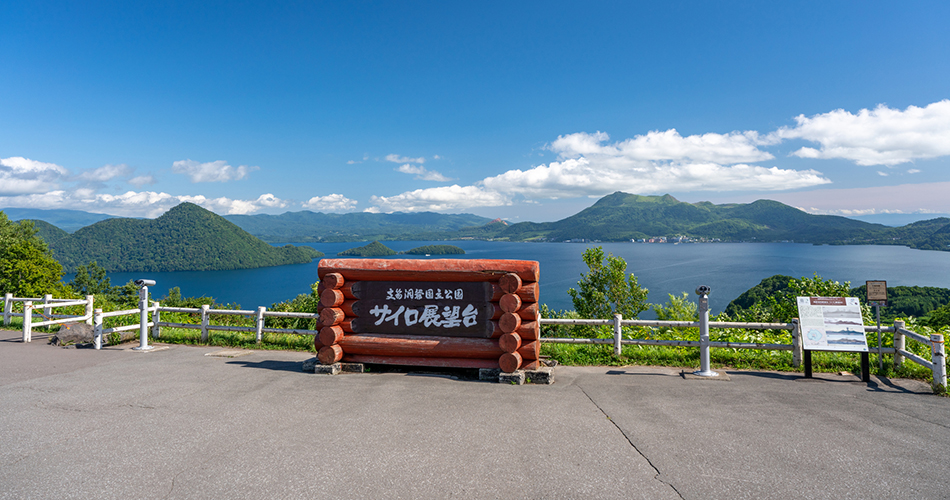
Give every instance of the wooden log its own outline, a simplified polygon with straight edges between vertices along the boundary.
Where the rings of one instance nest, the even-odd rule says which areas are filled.
[[[522,287],[522,279],[517,274],[513,273],[507,273],[499,278],[499,285],[505,293],[516,293],[518,289]]]
[[[338,343],[337,345],[325,346],[318,351],[318,358],[322,364],[327,365],[338,362],[342,359],[344,351]]]
[[[498,359],[445,358],[434,357],[389,356],[356,355],[345,353],[342,359],[345,362],[372,364],[378,364],[412,366],[423,366],[447,368],[490,368],[499,369]]]
[[[325,345],[319,340],[319,336],[314,336],[314,344],[315,352],[319,352],[319,350]]]
[[[539,265],[537,261],[475,259],[468,260],[458,259],[322,259],[318,266],[318,277],[322,280],[326,274],[335,272],[343,275],[346,281],[355,280],[400,281],[496,281],[503,275],[510,273],[517,274],[522,281],[535,282],[539,281]]]
[[[519,369],[522,364],[522,357],[516,352],[514,353],[506,353],[502,354],[498,361],[500,367],[503,372],[510,373]]]
[[[522,345],[522,341],[520,336],[516,333],[506,333],[499,338],[499,346],[504,352],[509,353],[518,351]]]
[[[520,327],[514,332],[503,332],[497,322],[494,322],[494,330],[491,338],[498,338],[507,333],[516,333],[521,337],[522,341],[531,340],[536,340],[539,338],[540,328],[540,324],[535,321],[523,321]]]
[[[541,364],[539,360],[523,360],[522,364],[521,369],[526,370],[536,370],[540,368]]]
[[[536,321],[540,319],[540,308],[538,303],[532,303],[528,304],[524,304],[518,311],[518,315],[524,320],[529,321]]]
[[[522,306],[522,301],[518,295],[511,293],[503,295],[499,301],[499,305],[502,311],[514,313],[520,310]]]
[[[521,346],[517,351],[524,361],[533,360],[539,359],[540,353],[540,342],[536,340],[534,341],[526,342],[522,342]]]
[[[320,304],[325,307],[332,308],[338,307],[344,302],[345,298],[342,291],[334,289],[326,289],[320,295]]]
[[[324,308],[320,313],[320,319],[321,323],[325,326],[331,326],[339,324],[340,322],[344,320],[345,316],[344,312],[338,308]]]
[[[454,358],[497,359],[503,352],[499,346],[497,340],[475,338],[380,334],[358,334],[344,335],[339,344],[346,353],[356,355],[427,357]]]
[[[515,293],[521,298],[522,302],[537,302],[538,298],[539,288],[538,283],[524,283]],[[499,301],[501,297],[507,293],[497,283],[493,283],[493,295],[491,299],[493,301]]]
[[[339,307],[344,313],[347,318],[353,318],[358,316],[356,309],[356,305],[358,302],[358,300],[345,300]]]
[[[327,289],[338,289],[342,287],[345,282],[343,275],[339,273],[326,273],[320,280],[320,284],[324,286],[326,290]]]
[[[522,322],[520,317],[516,314],[512,313],[504,313],[498,321],[499,327],[503,333],[511,333],[516,332],[521,325]]]
[[[337,344],[344,337],[344,331],[338,324],[333,326],[323,327],[320,331],[318,338],[322,344],[327,346]]]

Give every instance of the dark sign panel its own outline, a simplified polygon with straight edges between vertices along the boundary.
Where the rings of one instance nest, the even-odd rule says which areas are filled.
[[[357,301],[352,308],[357,317],[353,321],[353,330],[363,333],[377,333],[463,337],[490,337],[494,329],[491,319],[494,313],[494,307],[491,301],[493,292],[491,282],[392,282],[362,281],[352,289]]]

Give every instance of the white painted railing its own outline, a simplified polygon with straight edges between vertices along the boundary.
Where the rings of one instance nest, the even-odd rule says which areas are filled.
[[[16,317],[23,318],[22,335],[23,342],[32,342],[32,328],[81,321],[91,325],[93,316],[94,296],[88,295],[83,299],[54,299],[49,293],[42,298],[21,298],[13,297],[11,293],[4,293],[3,324],[9,326],[11,318]],[[65,307],[80,306],[85,306],[84,315],[53,314],[53,309]],[[23,313],[17,313],[13,311],[13,304],[18,302],[23,303]],[[45,321],[33,322],[33,314],[39,314]],[[40,307],[43,312],[36,312]]]

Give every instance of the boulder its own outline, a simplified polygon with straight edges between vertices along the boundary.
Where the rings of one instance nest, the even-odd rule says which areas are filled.
[[[91,343],[95,340],[93,334],[94,330],[93,326],[82,323],[68,323],[62,325],[56,334],[50,337],[50,344],[61,346],[73,344]]]

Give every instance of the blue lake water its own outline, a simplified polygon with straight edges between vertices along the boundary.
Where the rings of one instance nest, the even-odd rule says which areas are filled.
[[[624,258],[642,287],[649,288],[649,302],[666,302],[669,294],[692,293],[699,284],[711,286],[710,305],[712,312],[720,312],[733,299],[765,278],[777,274],[812,277],[816,272],[823,277],[859,285],[868,280],[886,280],[889,286],[908,285],[950,287],[950,252],[925,251],[896,246],[820,246],[790,243],[649,244],[619,243],[525,243],[474,241],[440,242],[403,241],[384,243],[399,252],[427,244],[454,244],[466,250],[467,254],[456,258],[539,260],[541,301],[554,309],[573,309],[567,289],[575,286],[582,273],[588,271],[580,256],[587,247],[602,246],[605,251]],[[149,278],[158,281],[152,292],[159,297],[172,287],[179,286],[184,296],[210,296],[220,303],[233,303],[249,309],[289,299],[301,293],[308,293],[310,284],[317,280],[317,262],[306,264],[228,271],[198,271],[109,274],[113,284],[122,284],[133,278]],[[359,243],[304,243],[334,259],[337,252],[365,244]]]

